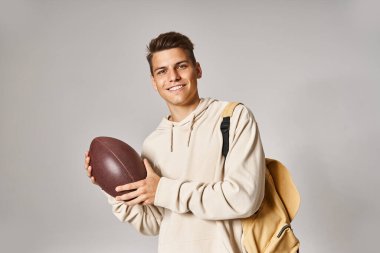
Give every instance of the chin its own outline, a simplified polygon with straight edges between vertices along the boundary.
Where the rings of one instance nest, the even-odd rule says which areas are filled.
[[[167,102],[173,105],[178,105],[176,106],[185,105],[187,101],[185,100],[187,99],[169,99],[171,100],[167,100]]]
[[[166,103],[177,106],[184,106],[189,105],[196,99],[197,95],[196,91],[194,94],[189,92],[185,92],[185,94],[180,94],[176,95],[172,94],[160,94],[162,98],[166,101]]]

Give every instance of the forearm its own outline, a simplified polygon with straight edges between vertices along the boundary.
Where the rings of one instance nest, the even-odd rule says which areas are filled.
[[[262,186],[258,183],[253,185],[252,189],[243,188],[235,182],[227,181],[222,181],[210,184],[201,183],[192,181],[184,181],[162,178],[162,182],[160,186],[160,190],[172,193],[161,198],[156,198],[155,204],[162,207],[170,209],[175,212],[180,213],[190,212],[201,219],[214,220],[220,220],[242,218],[252,215],[259,207],[262,200],[263,194]]]
[[[230,142],[230,149],[224,163],[221,167],[223,177],[218,182],[203,182],[178,179],[170,179],[164,176],[159,182],[154,203],[158,206],[170,209],[174,212],[181,213],[190,212],[202,219],[218,220],[225,219],[233,219],[247,217],[256,212],[260,205],[264,196],[265,180],[265,157],[257,125],[250,111],[246,110],[242,110],[238,116],[239,122],[235,124],[232,133],[233,138]],[[190,171],[195,171],[191,168],[178,168],[179,170]],[[198,171],[207,171],[212,168],[197,168]]]

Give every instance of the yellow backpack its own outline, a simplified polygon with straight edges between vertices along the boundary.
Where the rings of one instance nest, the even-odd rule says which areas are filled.
[[[299,208],[300,202],[300,196],[298,190],[293,182],[290,174],[286,167],[276,160],[266,158],[265,195],[260,207],[257,212],[250,217],[241,219],[243,230],[243,243],[248,253],[292,253],[299,252],[299,247],[300,243],[294,234],[290,224],[294,218]],[[223,120],[221,125],[221,129],[223,137],[223,144],[222,153],[225,158],[227,156],[229,145],[229,132],[230,118],[236,106],[241,103],[235,102],[229,102],[222,113]]]

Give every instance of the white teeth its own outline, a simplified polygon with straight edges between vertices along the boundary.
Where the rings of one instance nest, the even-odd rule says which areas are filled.
[[[169,89],[170,91],[174,91],[179,89],[183,87],[183,85],[178,85],[180,86],[175,86]]]

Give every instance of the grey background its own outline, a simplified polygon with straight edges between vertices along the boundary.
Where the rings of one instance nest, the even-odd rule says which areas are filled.
[[[93,138],[100,135],[113,136],[124,140],[140,151],[142,142],[167,112],[166,106],[151,87],[144,49],[149,40],[160,33],[175,30],[188,35],[196,45],[195,55],[203,68],[204,75],[199,84],[200,96],[244,102],[254,113],[259,125],[267,157],[277,158],[289,167],[302,196],[302,205],[293,225],[303,252],[376,252],[379,226],[380,203],[377,198],[379,187],[380,71],[380,26],[378,1],[321,0],[255,1],[59,1],[0,1],[0,171],[0,252],[156,252],[157,238],[139,235],[127,224],[122,224],[113,216],[104,196],[89,182],[83,167],[83,156]]]

